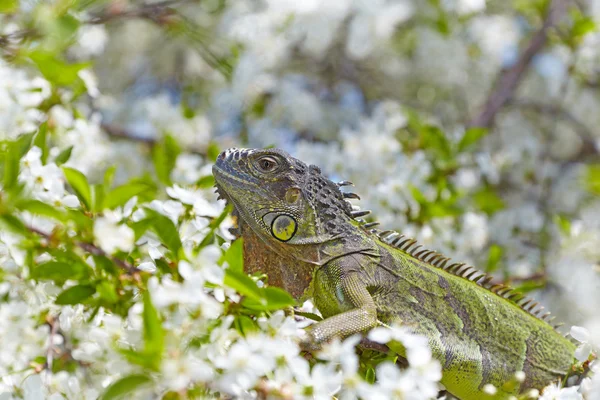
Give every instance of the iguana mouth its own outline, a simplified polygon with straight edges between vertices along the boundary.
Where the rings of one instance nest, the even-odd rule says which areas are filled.
[[[241,218],[235,202],[219,184],[215,182],[215,191],[218,200],[224,200],[228,206],[229,204],[233,205],[233,209],[231,213],[235,225],[231,228],[228,229],[230,233],[238,239],[241,235],[241,224],[243,223],[243,219]]]

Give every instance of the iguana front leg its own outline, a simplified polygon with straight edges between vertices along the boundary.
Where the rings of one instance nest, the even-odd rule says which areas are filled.
[[[367,283],[362,274],[354,269],[339,264],[344,261],[339,259],[331,265],[326,265],[316,273],[314,285],[314,300],[315,304],[326,318],[312,327],[308,332],[309,338],[304,347],[314,348],[336,337],[342,338],[371,329],[377,325],[377,312],[374,300],[367,289]]]

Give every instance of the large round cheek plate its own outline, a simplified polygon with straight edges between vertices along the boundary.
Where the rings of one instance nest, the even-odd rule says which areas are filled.
[[[295,219],[288,215],[284,214],[276,217],[273,221],[271,225],[271,232],[274,237],[279,240],[285,242],[290,240],[295,234],[297,230],[297,224]]]

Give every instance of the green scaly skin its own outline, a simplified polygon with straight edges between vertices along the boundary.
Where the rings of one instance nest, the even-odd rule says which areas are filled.
[[[233,204],[243,227],[263,243],[266,254],[261,260],[282,260],[277,267],[299,272],[287,280],[303,298],[311,297],[325,318],[309,331],[310,342],[316,346],[335,337],[343,337],[366,331],[381,324],[400,324],[427,338],[435,358],[441,363],[443,371],[442,382],[450,393],[462,399],[492,398],[483,391],[484,384],[492,384],[499,390],[494,398],[503,399],[531,388],[539,389],[565,376],[571,368],[575,346],[538,315],[533,315],[530,301],[502,286],[490,286],[484,275],[462,264],[449,264],[447,259],[436,253],[415,249],[413,241],[401,238],[394,233],[369,230],[346,200],[338,185],[322,176],[318,167],[309,166],[280,150],[229,149],[219,156],[213,170],[219,193]],[[517,371],[523,371],[527,378],[520,383],[513,380]],[[307,267],[313,272],[305,280]]]

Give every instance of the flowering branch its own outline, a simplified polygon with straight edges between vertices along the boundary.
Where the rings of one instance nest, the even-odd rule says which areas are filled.
[[[111,260],[115,264],[122,269],[129,275],[132,276],[141,271],[140,270],[128,262],[115,257],[109,255],[105,251],[98,247],[90,243],[79,241],[75,241],[75,245],[92,255],[97,256],[105,257]],[[43,237],[49,241],[53,238],[50,235],[31,226],[27,226],[27,229],[31,232]]]
[[[542,26],[539,31],[535,33],[516,63],[510,68],[502,71],[497,79],[497,83],[495,89],[491,92],[483,106],[481,113],[468,123],[468,127],[484,127],[488,128],[492,125],[497,114],[512,97],[524,75],[527,71],[534,57],[546,44],[548,40],[548,32],[556,25],[563,15],[565,11],[567,0],[553,0],[549,7],[547,15]]]

